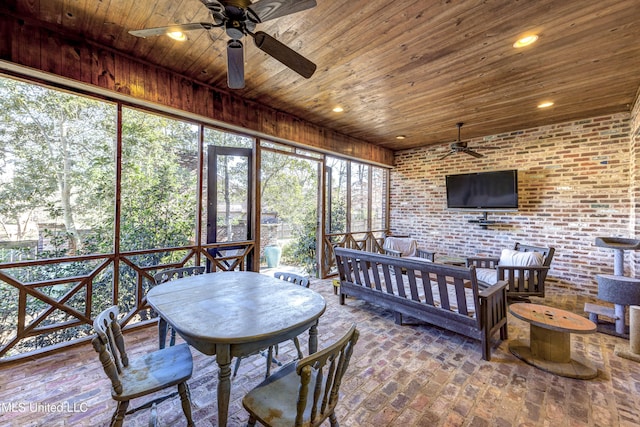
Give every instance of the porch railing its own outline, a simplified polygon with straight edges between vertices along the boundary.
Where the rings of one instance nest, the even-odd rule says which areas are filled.
[[[328,277],[337,273],[337,268],[335,260],[335,255],[333,251],[334,247],[341,247],[368,251],[371,252],[383,253],[383,246],[386,230],[371,230],[373,231],[341,233],[335,233],[325,234],[323,238],[323,257],[321,269],[322,277]]]
[[[206,265],[208,272],[243,270],[250,268],[255,252],[255,242],[243,241],[173,248],[145,250],[114,254],[93,255],[23,261],[0,264],[0,364],[76,344],[91,338],[94,316],[112,304],[118,305],[124,316],[122,320],[125,327],[141,326],[154,320],[145,295],[154,284],[153,275],[160,270],[191,265]]]

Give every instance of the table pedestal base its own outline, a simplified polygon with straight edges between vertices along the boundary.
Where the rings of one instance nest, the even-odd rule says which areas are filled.
[[[597,376],[597,369],[585,362],[580,362],[570,358],[569,356],[568,361],[560,361],[548,360],[533,352],[528,342],[520,340],[514,340],[509,343],[509,349],[512,354],[522,360],[540,369],[560,376],[579,379],[591,379]]]

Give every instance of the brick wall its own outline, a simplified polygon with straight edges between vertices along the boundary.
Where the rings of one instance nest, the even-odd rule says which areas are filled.
[[[632,204],[635,208],[631,211],[630,219],[631,225],[631,235],[640,237],[640,217],[639,213],[640,205],[640,88],[634,107],[631,112],[630,143],[631,178],[630,191],[630,195]],[[631,255],[631,275],[635,277],[640,277],[640,252],[635,251]]]
[[[429,147],[398,152],[395,157],[396,165],[391,174],[391,230],[396,233],[409,234],[418,239],[420,246],[443,254],[465,256],[480,254],[499,256],[501,248],[512,247],[515,242],[541,246],[554,246],[556,251],[549,277],[559,285],[582,292],[597,294],[596,273],[613,274],[613,251],[593,245],[597,236],[640,237],[640,220],[636,217],[635,206],[639,204],[640,188],[637,183],[640,176],[640,135],[640,108],[636,107],[632,112],[585,119],[469,140],[470,147],[493,146],[501,150],[479,150],[486,156],[479,159],[460,153],[438,160],[448,149],[448,143]],[[478,217],[479,213],[446,210],[445,175],[450,174],[518,168],[519,199],[520,209],[516,212],[489,213],[489,219],[499,223],[484,229],[467,221]],[[632,275],[640,269],[639,254],[633,252],[625,255],[625,275]]]

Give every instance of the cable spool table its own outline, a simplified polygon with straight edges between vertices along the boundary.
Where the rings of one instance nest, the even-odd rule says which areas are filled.
[[[588,361],[576,361],[571,354],[571,333],[589,334],[596,332],[596,324],[582,316],[563,310],[542,305],[526,303],[510,304],[510,312],[516,317],[530,323],[530,338],[529,343],[519,340],[509,342],[509,349],[515,356],[528,363],[541,369],[561,376],[579,379],[589,379],[597,377],[597,370]]]

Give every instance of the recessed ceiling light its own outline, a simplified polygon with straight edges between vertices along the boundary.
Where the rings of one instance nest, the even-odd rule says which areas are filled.
[[[344,111],[343,107],[339,106],[335,106],[337,107],[334,107],[332,111],[338,113],[340,113]]]
[[[173,39],[179,41],[183,41],[187,40],[187,38],[185,34],[183,32],[179,31],[174,31],[176,32],[168,32],[167,35]]]
[[[396,139],[401,140],[403,140],[407,137],[404,135],[398,135],[397,134]]]
[[[541,108],[546,108],[550,107],[554,105],[554,102],[550,101],[544,101],[546,102],[542,102],[536,107]]]
[[[514,48],[520,48],[531,45],[532,44],[538,40],[538,35],[533,34],[535,35],[528,35],[521,38],[516,41],[513,45]]]

